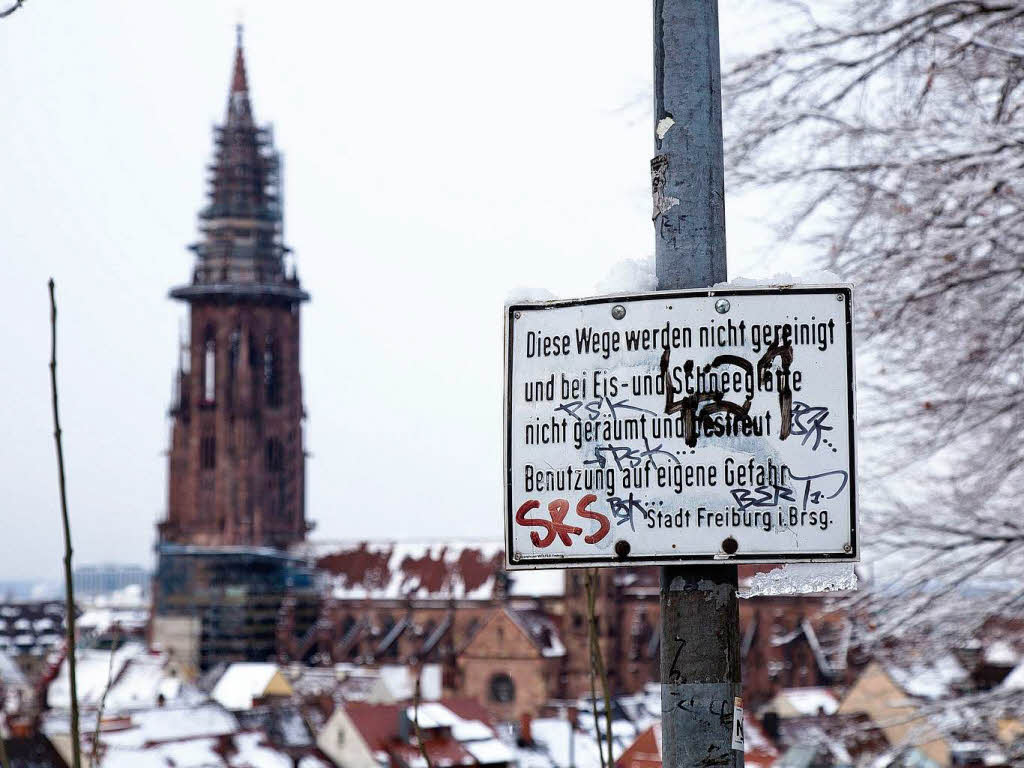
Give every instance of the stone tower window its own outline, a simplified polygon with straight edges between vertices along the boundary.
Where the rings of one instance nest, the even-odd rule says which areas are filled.
[[[281,390],[280,371],[279,350],[277,340],[272,334],[268,334],[265,344],[264,359],[264,379],[267,404],[273,408],[281,405]]]
[[[283,446],[280,440],[272,437],[266,441],[265,456],[265,465],[267,471],[276,473],[282,471],[284,466]]]
[[[515,701],[515,685],[513,680],[508,674],[502,673],[497,673],[490,678],[489,687],[489,693],[492,701],[498,703],[509,703]]]
[[[211,403],[215,402],[216,389],[216,345],[212,325],[206,329],[204,347],[203,370],[203,399],[204,403]]]
[[[216,460],[216,445],[214,436],[209,435],[201,437],[200,444],[200,465],[202,469],[211,470],[215,468]]]
[[[238,362],[240,353],[241,337],[241,330],[235,329],[231,334],[229,338],[228,353],[227,397],[229,404],[233,403],[235,395],[235,390]]]

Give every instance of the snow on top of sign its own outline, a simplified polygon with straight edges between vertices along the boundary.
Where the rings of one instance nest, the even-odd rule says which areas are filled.
[[[717,289],[727,288],[808,285],[822,285],[844,282],[834,273],[827,270],[819,270],[804,273],[800,275],[794,275],[790,273],[777,273],[770,277],[759,278],[735,277],[728,281],[717,283],[712,287]]]
[[[527,286],[518,286],[510,291],[506,299],[506,306],[512,304],[523,302],[538,301],[548,301],[557,299],[558,297],[546,289]]]
[[[638,259],[628,258],[613,264],[604,277],[596,283],[593,290],[595,295],[605,295],[656,291],[658,287],[654,253]],[[834,273],[827,270],[811,270],[797,276],[787,272],[777,273],[769,277],[735,277],[728,281],[715,284],[712,289],[806,285],[824,285],[844,282]],[[547,289],[534,286],[518,286],[509,292],[505,305],[523,302],[553,301],[561,298]]]
[[[743,598],[795,594],[807,594],[837,591],[857,590],[858,580],[853,563],[789,563],[765,572],[755,573],[739,594]]]
[[[657,290],[657,279],[653,254],[645,259],[626,259],[613,265],[603,280],[597,283],[595,289],[598,294],[612,294],[626,291],[633,292],[644,292]]]

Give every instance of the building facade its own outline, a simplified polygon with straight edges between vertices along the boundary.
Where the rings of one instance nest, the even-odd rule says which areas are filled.
[[[341,543],[313,542],[292,548],[319,573],[321,599],[315,622],[298,602],[284,604],[278,629],[278,661],[328,666],[342,662],[368,665],[441,664],[445,694],[479,699],[499,721],[541,715],[550,701],[588,697],[590,689],[589,641],[585,576],[584,570],[504,571],[502,546],[496,542],[378,542]],[[740,608],[745,698],[754,709],[784,688],[839,684],[851,678],[847,663],[851,626],[845,614],[827,611],[823,595],[743,599]],[[594,571],[595,622],[610,685],[616,694],[637,693],[659,679],[660,651],[659,573],[656,567],[601,568]]]

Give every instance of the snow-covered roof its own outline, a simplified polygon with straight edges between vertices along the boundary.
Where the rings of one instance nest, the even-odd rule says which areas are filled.
[[[109,650],[91,649],[78,649],[76,653],[77,665],[76,670],[79,704],[84,708],[97,707],[106,689],[105,711],[110,714],[154,707],[161,701],[167,704],[193,704],[199,699],[198,691],[175,675],[168,664],[166,655],[147,651],[141,643],[129,642],[117,648],[112,655]],[[62,661],[58,676],[48,688],[47,699],[50,708],[67,710],[70,706],[68,663],[66,658]]]
[[[10,603],[0,606],[0,648],[5,649],[16,656],[25,655],[43,656],[63,641],[63,603],[56,601],[25,601]]]
[[[784,689],[778,692],[766,708],[776,712],[780,717],[800,716],[833,715],[839,707],[839,700],[830,689],[818,687]]]
[[[235,713],[243,731],[262,731],[270,737],[273,743],[291,749],[298,749],[315,746],[315,739],[299,706],[290,702],[279,702],[272,705],[259,706],[249,710],[241,710]]]
[[[111,630],[115,625],[125,632],[141,632],[145,628],[149,618],[149,612],[145,609],[129,608],[93,607],[85,610],[76,620],[76,629],[84,633],[103,634]]]
[[[917,662],[906,666],[888,665],[887,670],[894,681],[909,695],[928,700],[937,700],[947,696],[954,691],[957,684],[968,679],[968,673],[952,654],[947,653],[930,660]]]
[[[248,709],[253,706],[253,699],[264,695],[273,678],[279,671],[278,665],[271,663],[247,662],[238,662],[230,665],[218,681],[211,694],[213,699],[229,710],[239,710]]]
[[[1014,691],[1019,690],[1024,691],[1024,662],[1020,662],[999,685],[999,689],[1005,691]]]
[[[601,764],[599,749],[596,741],[590,734],[576,730],[572,732],[572,760],[570,760],[570,724],[567,720],[558,718],[537,718],[530,724],[530,733],[537,748],[518,750],[520,768],[537,768],[554,766],[554,768],[598,768]],[[623,750],[613,748],[613,754],[617,759]]]
[[[0,650],[0,681],[4,686],[13,687],[23,687],[28,685],[26,677],[11,657]]]
[[[418,747],[407,734],[401,733],[400,720],[417,721],[422,732],[439,729],[428,735],[424,732],[424,745],[435,766],[490,764],[515,761],[515,752],[501,743],[492,727],[488,723],[486,710],[473,699],[447,699],[441,701],[421,703],[417,710],[406,704],[401,705],[348,702],[343,705],[350,719],[369,749],[385,764],[391,756],[412,768],[427,768]]]
[[[995,666],[1010,667],[1014,667],[1021,660],[1021,656],[1011,643],[1003,639],[997,639],[990,643],[984,650],[984,661],[988,664]]]
[[[318,569],[330,575],[334,598],[339,599],[388,599],[489,600],[496,596],[499,574],[503,574],[503,544],[494,540],[470,541],[437,541],[313,542],[297,546],[295,553],[309,558]],[[534,597],[561,596],[564,592],[564,573],[558,570],[522,571],[507,575],[507,588],[509,596]]]
[[[290,768],[294,765],[292,757],[269,744],[265,735],[259,732],[245,732],[229,737],[229,744],[218,738],[188,738],[135,748],[110,747],[103,753],[102,768],[196,768]],[[300,768],[329,768],[330,764],[312,755],[306,755],[299,762]]]
[[[558,629],[551,617],[542,611],[538,610],[524,609],[512,607],[506,610],[509,616],[531,639],[543,656],[551,658],[565,656],[566,649],[559,636]]]
[[[141,643],[129,642],[116,649],[112,654],[110,650],[92,649],[77,649],[76,654],[76,676],[78,700],[80,707],[97,707],[105,690],[116,681],[130,660],[147,652]],[[50,707],[56,709],[70,709],[70,683],[68,658],[62,661],[58,674],[49,687],[47,694],[47,701]]]
[[[516,757],[516,752],[512,748],[496,738],[492,738],[461,743],[463,747],[471,754],[479,765],[514,764]]]
[[[126,749],[140,749],[149,744],[205,737],[217,737],[238,732],[239,724],[234,715],[215,703],[210,702],[194,706],[172,707],[159,707],[131,713],[129,727],[101,733],[101,742],[109,748]]]
[[[145,653],[137,655],[128,660],[122,672],[112,683],[105,701],[105,709],[109,712],[121,712],[157,706],[160,701],[167,703],[179,702],[183,704],[193,702],[198,692],[185,684],[178,676],[173,673],[167,663],[167,657],[162,654]]]

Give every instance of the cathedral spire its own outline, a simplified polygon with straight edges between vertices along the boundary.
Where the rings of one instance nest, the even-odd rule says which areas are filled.
[[[199,214],[201,238],[192,248],[198,257],[191,285],[174,288],[170,295],[183,299],[216,295],[274,297],[289,302],[307,300],[308,296],[299,286],[294,270],[286,274],[284,256],[289,250],[282,241],[283,221],[279,156],[274,147],[271,127],[257,125],[252,112],[241,27],[236,26],[236,45],[224,124],[214,127],[214,159],[209,166],[208,203]]]
[[[240,23],[236,28],[236,46],[234,66],[229,94],[226,124],[231,125],[252,125],[252,113],[248,91],[248,86],[243,43],[243,29]]]

